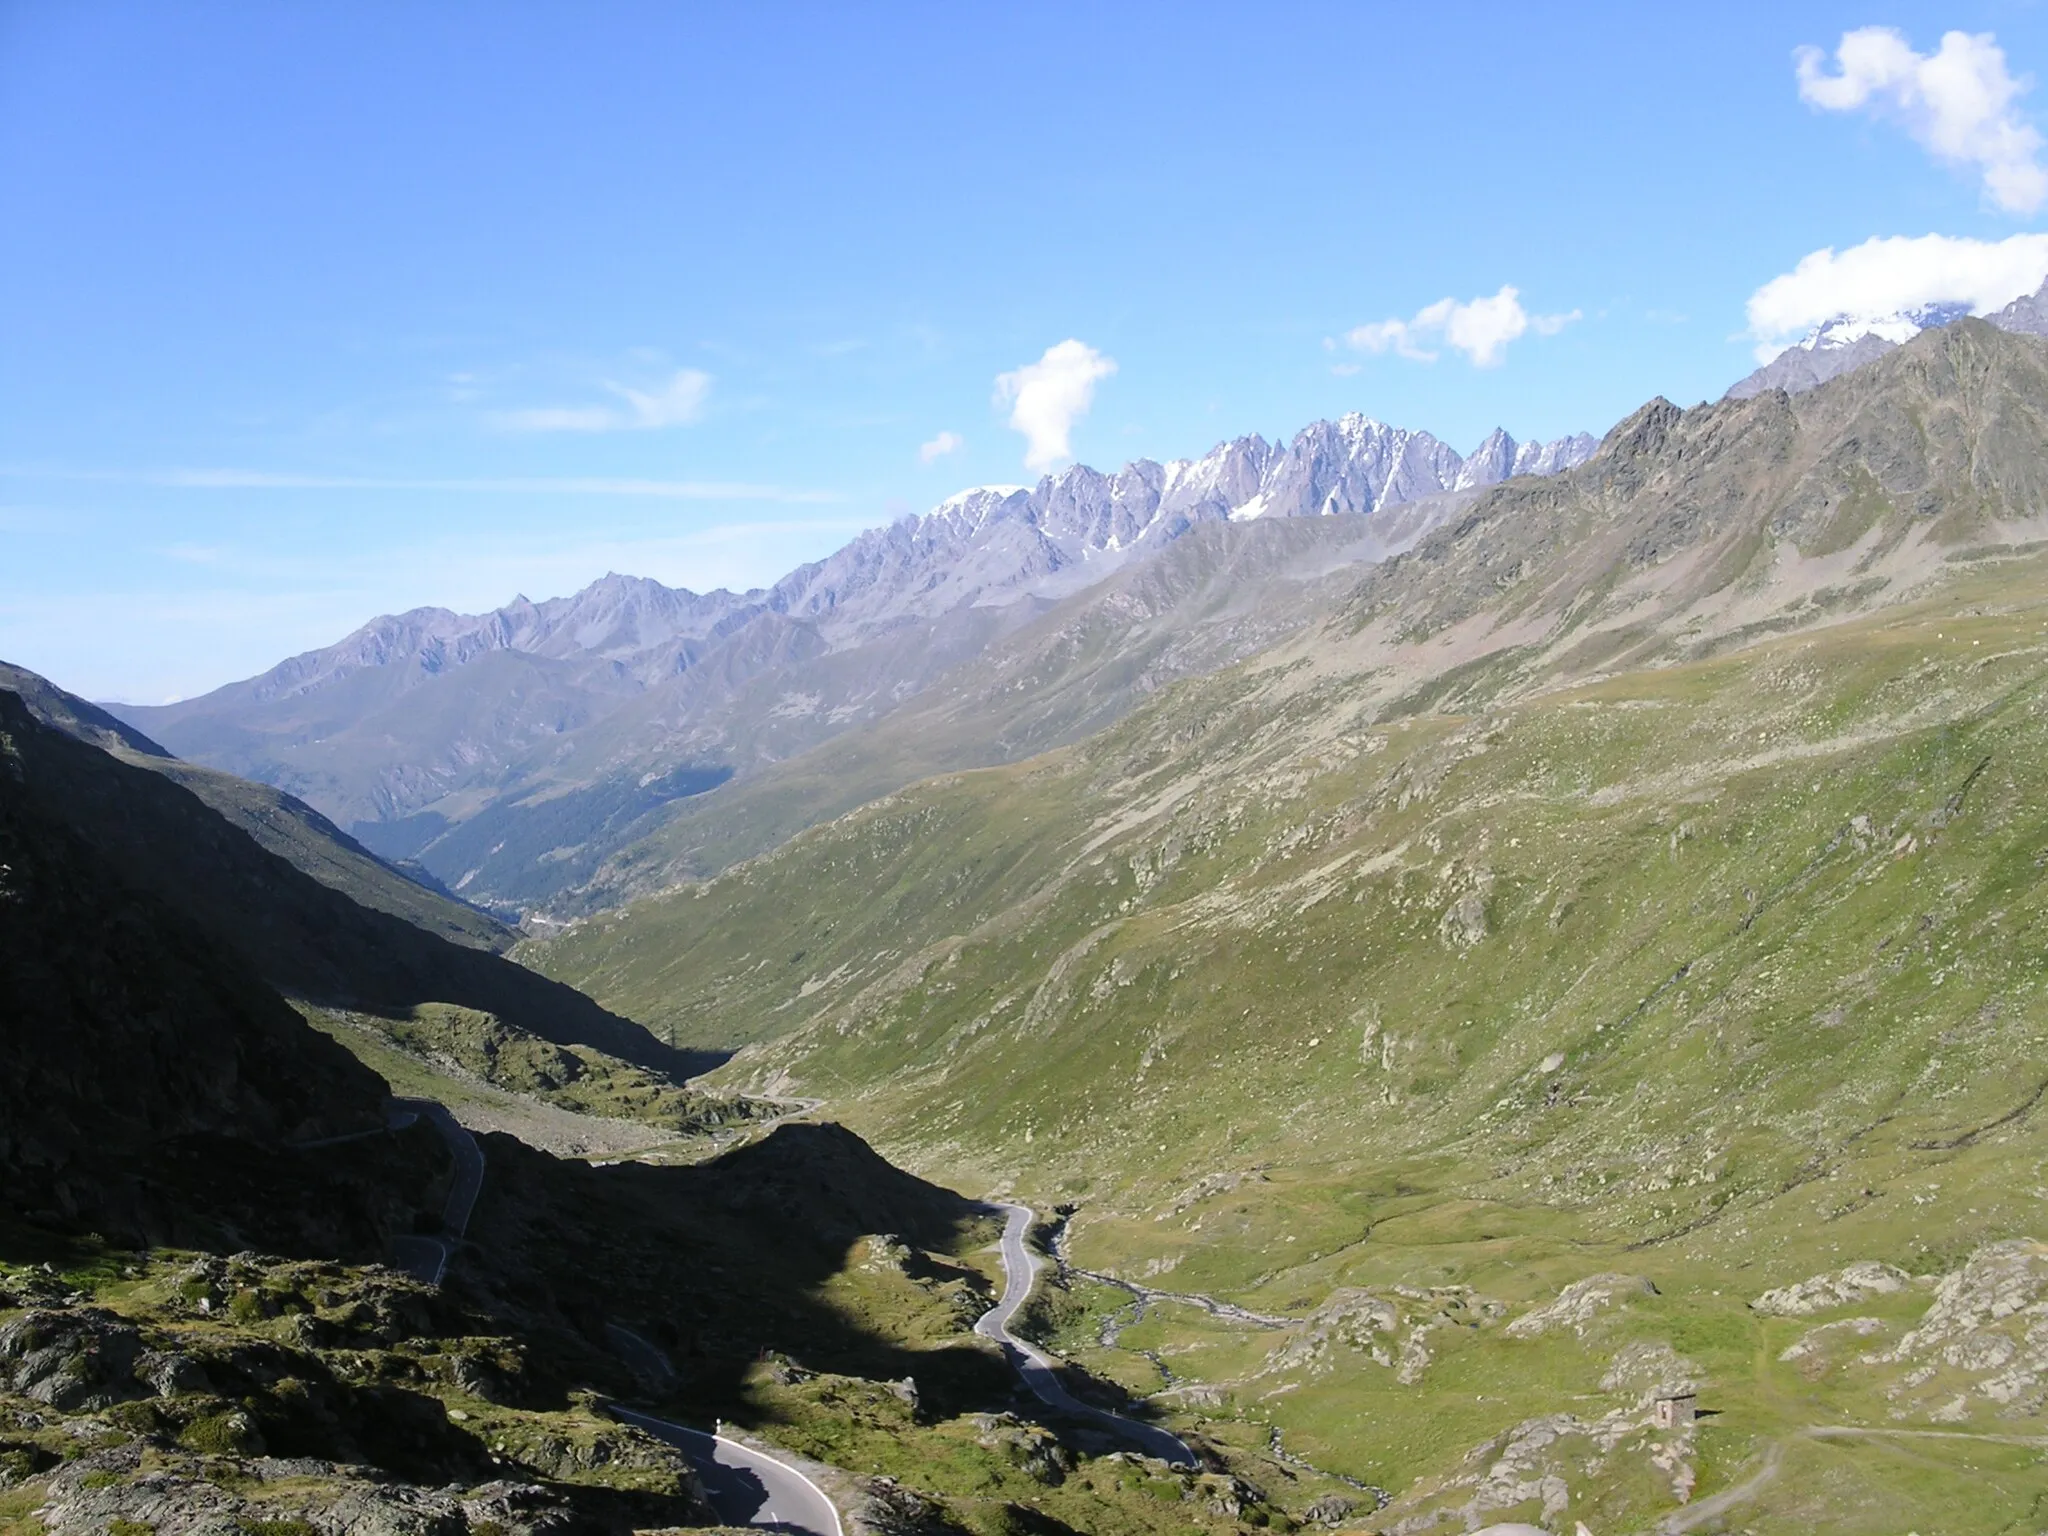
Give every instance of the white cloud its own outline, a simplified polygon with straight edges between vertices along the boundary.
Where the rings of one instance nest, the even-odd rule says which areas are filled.
[[[1073,425],[1091,409],[1095,383],[1117,372],[1117,363],[1077,339],[1068,339],[1048,348],[1039,361],[997,376],[995,404],[1010,407],[1008,425],[1025,436],[1028,444],[1024,462],[1029,468],[1046,471],[1071,458],[1069,438]]]
[[[681,369],[657,389],[644,391],[610,380],[604,386],[624,404],[534,408],[497,413],[492,420],[506,430],[540,432],[600,432],[660,429],[691,424],[701,419],[713,383],[710,375],[697,369]]]
[[[933,438],[920,445],[919,458],[922,463],[929,464],[942,457],[953,453],[964,447],[964,438],[951,431],[941,431]]]
[[[2017,234],[1996,242],[1930,234],[1922,237],[1877,237],[1840,252],[1828,247],[1808,254],[1794,268],[1759,287],[1748,300],[1747,316],[1759,359],[1767,362],[1789,339],[1841,314],[1869,320],[1933,303],[1965,303],[1977,314],[1986,314],[2039,287],[2048,271],[2048,234]]]
[[[2048,171],[2039,162],[2043,136],[2015,110],[2014,102],[2033,84],[2029,78],[2012,76],[1993,35],[1949,31],[1931,56],[1916,52],[1897,29],[1873,26],[1845,32],[1835,52],[1836,73],[1826,73],[1826,56],[1819,47],[1801,47],[1795,54],[1800,97],[1822,110],[1845,112],[1865,109],[1898,120],[1914,140],[1945,164],[1978,170],[1989,199],[2005,212],[2031,215],[2048,202]]]
[[[1496,294],[1459,302],[1447,297],[1420,310],[1410,320],[1390,319],[1354,328],[1343,339],[1355,350],[1377,353],[1392,352],[1417,361],[1436,361],[1441,345],[1463,351],[1474,367],[1493,367],[1503,362],[1507,344],[1532,331],[1539,335],[1554,335],[1583,315],[1575,309],[1567,313],[1530,315],[1519,302],[1519,289],[1505,284]]]

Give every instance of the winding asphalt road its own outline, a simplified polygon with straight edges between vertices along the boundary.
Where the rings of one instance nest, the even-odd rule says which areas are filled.
[[[1060,1362],[1011,1332],[1009,1325],[1028,1300],[1034,1285],[1039,1262],[1025,1241],[1035,1215],[1028,1207],[1000,1202],[986,1204],[985,1209],[1006,1215],[1002,1245],[1006,1284],[1001,1301],[976,1322],[974,1331],[999,1343],[1017,1368],[1027,1387],[1049,1406],[1065,1414],[1100,1425],[1142,1447],[1145,1453],[1175,1465],[1194,1468],[1199,1462],[1187,1445],[1168,1431],[1082,1403],[1064,1388],[1057,1373]]]
[[[463,1239],[483,1183],[484,1157],[472,1134],[441,1104],[432,1100],[394,1098],[393,1128],[402,1128],[404,1115],[427,1118],[435,1126],[453,1156],[456,1172],[441,1214],[442,1235],[404,1235],[394,1241],[394,1251],[400,1267],[425,1283],[439,1285],[457,1244]]]
[[[844,1536],[837,1509],[819,1487],[797,1469],[737,1442],[612,1404],[608,1412],[681,1449],[694,1463],[710,1503],[722,1521],[730,1525],[771,1529],[811,1536]]]
[[[797,1469],[739,1443],[612,1404],[609,1412],[682,1450],[692,1460],[713,1509],[726,1524],[784,1531],[797,1536],[845,1536],[836,1507],[817,1485]],[[454,1157],[456,1171],[441,1216],[442,1234],[406,1236],[395,1240],[396,1256],[404,1269],[426,1283],[439,1284],[457,1243],[463,1240],[482,1186],[486,1162],[475,1138],[440,1102],[421,1099],[393,1099],[387,1127],[398,1130],[421,1116],[432,1122]],[[625,1328],[612,1324],[607,1330],[614,1346],[630,1363],[660,1379],[673,1380],[673,1368],[658,1348]]]

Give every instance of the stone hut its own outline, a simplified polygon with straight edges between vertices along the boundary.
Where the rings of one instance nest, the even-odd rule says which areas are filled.
[[[1697,1416],[1697,1395],[1687,1392],[1666,1396],[1659,1396],[1654,1401],[1654,1423],[1660,1430],[1682,1427],[1693,1423]]]

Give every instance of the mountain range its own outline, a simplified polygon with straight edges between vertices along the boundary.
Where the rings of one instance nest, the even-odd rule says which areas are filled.
[[[1349,556],[1371,560],[1406,548],[1461,500],[1514,475],[1558,473],[1592,453],[1589,435],[1525,445],[1496,430],[1468,458],[1434,438],[1353,415],[1312,425],[1283,447],[1253,435],[1222,444],[1199,460],[1133,462],[1110,476],[1078,464],[1031,487],[984,487],[957,494],[929,513],[871,531],[763,591],[699,594],[612,574],[573,596],[467,616],[431,608],[374,620],[336,645],[287,660],[263,675],[172,706],[120,706],[116,712],[184,758],[275,785],[326,813],[379,855],[418,862],[466,898],[512,915],[561,901],[594,878],[606,858],[682,802],[876,719],[1072,597],[1209,526],[1308,518],[1364,520]]]

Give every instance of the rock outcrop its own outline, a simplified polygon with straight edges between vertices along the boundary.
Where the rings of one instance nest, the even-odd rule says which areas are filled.
[[[1751,1309],[1761,1314],[1775,1316],[1803,1316],[1843,1306],[1859,1304],[1874,1297],[1895,1294],[1910,1285],[1910,1277],[1897,1267],[1866,1259],[1851,1264],[1838,1271],[1814,1276],[1799,1283],[1765,1292],[1750,1303]]]

